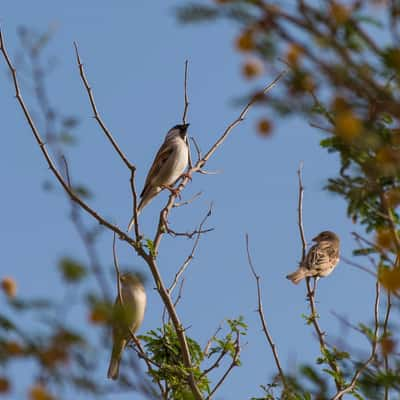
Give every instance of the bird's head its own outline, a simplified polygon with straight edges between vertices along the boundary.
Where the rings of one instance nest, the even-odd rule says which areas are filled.
[[[168,140],[176,137],[179,136],[183,139],[186,140],[187,130],[190,124],[179,124],[177,125],[176,125],[170,129],[166,136],[166,140]]]
[[[142,287],[143,285],[143,283],[141,277],[137,274],[130,273],[128,272],[129,273],[124,273],[120,275],[120,279],[121,283],[123,286],[127,286]]]
[[[339,238],[334,232],[330,231],[324,231],[320,233],[315,237],[311,240],[318,243],[323,241],[338,242],[339,242]]]

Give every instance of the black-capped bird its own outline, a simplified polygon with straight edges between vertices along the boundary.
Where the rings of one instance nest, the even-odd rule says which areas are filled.
[[[137,209],[137,215],[139,215],[143,208],[159,193],[165,188],[171,187],[183,173],[188,164],[188,157],[189,155],[186,135],[189,124],[177,125],[170,129],[167,134],[164,141],[156,155],[152,165],[148,173],[142,193],[140,195],[141,199]],[[133,215],[128,227],[128,231],[133,227],[135,220]]]

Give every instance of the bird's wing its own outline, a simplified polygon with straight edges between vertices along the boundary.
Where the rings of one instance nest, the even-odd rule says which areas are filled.
[[[329,265],[330,258],[328,253],[326,249],[322,249],[319,245],[316,245],[312,247],[307,255],[304,265],[307,269],[312,270],[318,271],[323,269],[325,268],[328,263]]]
[[[142,198],[155,176],[157,176],[163,166],[174,150],[173,146],[168,143],[164,142],[163,144],[157,153],[155,157],[152,165],[148,173],[143,190],[140,195]]]

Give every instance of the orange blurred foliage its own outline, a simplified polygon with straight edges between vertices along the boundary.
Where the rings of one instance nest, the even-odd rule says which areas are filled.
[[[251,79],[259,75],[263,72],[264,67],[261,61],[257,59],[250,59],[245,62],[242,68],[242,72],[244,76],[248,79]]]
[[[108,316],[106,312],[104,310],[100,309],[92,309],[89,315],[89,321],[93,324],[104,324],[108,322]]]
[[[34,386],[29,390],[29,400],[56,400],[53,396],[49,394],[43,386],[39,384],[38,384]]]
[[[6,353],[10,356],[18,356],[23,354],[24,352],[23,348],[22,347],[18,342],[12,341],[8,341],[4,345]]]
[[[266,137],[271,135],[272,131],[272,123],[267,119],[260,119],[257,125],[257,130],[260,135]]]
[[[246,52],[253,50],[254,50],[255,46],[254,39],[252,31],[248,30],[246,30],[239,36],[237,38],[235,43],[236,47],[239,51]]]
[[[336,23],[339,25],[346,23],[350,17],[350,9],[344,5],[333,0],[330,4],[330,14]]]
[[[3,290],[8,297],[12,298],[16,296],[17,288],[17,287],[16,283],[14,279],[10,277],[5,277],[1,282],[1,286]]]
[[[385,356],[386,356],[394,352],[396,347],[396,342],[392,339],[388,337],[383,337],[380,342],[382,354]]]
[[[286,59],[290,66],[297,66],[300,57],[303,53],[303,50],[299,45],[295,44],[290,44],[287,51],[286,55]]]
[[[2,393],[6,393],[10,391],[10,383],[8,379],[2,376],[0,376],[0,394]]]
[[[385,197],[388,205],[390,208],[396,208],[400,203],[400,190],[398,189],[391,189],[385,193]]]

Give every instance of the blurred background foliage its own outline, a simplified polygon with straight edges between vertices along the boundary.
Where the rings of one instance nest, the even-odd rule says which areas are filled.
[[[233,45],[243,57],[242,77],[252,83],[265,72],[272,74],[288,70],[280,84],[283,90],[258,95],[257,103],[265,113],[257,125],[259,135],[268,138],[272,133],[276,119],[298,115],[306,119],[321,137],[321,146],[340,155],[341,165],[336,175],[327,179],[326,189],[346,199],[349,218],[365,228],[366,235],[354,237],[358,245],[353,254],[361,258],[350,261],[377,277],[376,292],[371,294],[381,312],[371,316],[370,325],[348,320],[344,323],[365,337],[371,345],[371,354],[359,354],[356,349],[349,352],[328,344],[314,364],[300,366],[296,371],[285,372],[285,382],[276,374],[253,391],[260,393],[253,400],[297,399],[331,399],[333,391],[347,389],[351,397],[359,399],[382,399],[397,398],[400,391],[400,361],[397,348],[398,336],[394,318],[398,317],[398,295],[400,287],[400,266],[398,260],[400,249],[398,207],[400,203],[400,76],[400,34],[398,29],[400,6],[399,0],[308,1],[216,0],[212,2],[192,2],[176,10],[179,21],[186,24],[218,22],[225,18],[238,27]],[[104,371],[97,371],[98,347],[109,347],[109,324],[113,317],[111,267],[102,265],[96,254],[96,239],[101,231],[97,224],[91,225],[81,218],[79,207],[70,203],[70,217],[87,251],[87,260],[83,262],[71,256],[61,258],[58,264],[60,275],[65,284],[65,292],[57,299],[40,298],[26,299],[18,293],[18,284],[10,277],[2,278],[1,287],[6,300],[6,309],[0,310],[0,395],[11,393],[18,380],[7,373],[10,363],[25,363],[36,371],[27,397],[32,400],[48,400],[65,397],[65,389],[83,391],[96,398],[115,389],[101,383]],[[47,142],[61,170],[82,197],[94,196],[93,189],[75,182],[69,175],[65,154],[78,142],[74,132],[80,121],[54,108],[46,90],[46,78],[57,65],[55,58],[46,56],[45,46],[54,34],[52,29],[44,33],[21,28],[19,33],[21,44],[16,66],[30,95]],[[192,399],[192,395],[180,378],[188,373],[180,362],[180,351],[175,332],[168,322],[141,336],[147,356],[153,363],[146,375],[134,351],[130,352],[129,367],[124,368],[117,390],[141,393],[144,398],[161,398],[156,383],[167,389],[164,397],[174,399]],[[190,339],[190,349],[194,362],[194,374],[205,397],[210,394],[210,380],[207,373],[219,367],[219,361],[227,355],[234,367],[240,364],[238,343],[246,328],[242,318],[227,321],[228,333],[211,339],[209,348],[202,350],[194,339]],[[63,315],[78,304],[84,305],[91,331],[79,330],[63,323]],[[24,318],[35,321],[36,331],[24,330]],[[81,281],[93,280],[92,289],[80,289]],[[44,182],[42,187],[50,192],[54,190],[52,182]],[[309,315],[304,320],[310,325],[319,315]],[[243,94],[242,103],[260,91]],[[319,346],[317,339],[310,345]]]

